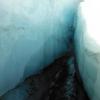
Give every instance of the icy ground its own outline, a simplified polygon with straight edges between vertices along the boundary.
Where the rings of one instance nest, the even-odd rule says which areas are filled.
[[[69,52],[67,54],[62,57],[61,57],[53,62],[53,63],[46,68],[42,70],[39,74],[35,75],[32,76],[26,79],[22,84],[18,85],[15,89],[11,90],[3,96],[2,96],[1,100],[89,100],[84,92],[84,90],[77,79],[75,70],[74,65],[74,59],[72,55],[71,56]],[[67,63],[66,61],[67,59]]]

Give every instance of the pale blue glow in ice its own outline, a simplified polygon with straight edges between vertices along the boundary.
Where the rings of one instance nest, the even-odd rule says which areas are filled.
[[[99,12],[100,6],[100,1],[98,0],[85,0],[80,6],[78,10],[76,31],[75,36],[76,52],[78,65],[79,67],[80,74],[84,83],[85,88],[91,100],[100,100],[100,10]]]
[[[0,95],[4,94],[4,93],[13,88],[25,78],[30,75],[37,73],[39,71],[45,66],[49,64],[56,58],[64,53],[68,50],[68,48],[67,44],[69,36],[72,34],[69,30],[71,29],[74,19],[74,14],[76,11],[78,0],[0,0]]]

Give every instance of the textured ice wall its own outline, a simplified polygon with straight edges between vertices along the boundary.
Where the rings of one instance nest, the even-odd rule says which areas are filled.
[[[81,4],[78,10],[77,19],[77,24],[75,38],[76,47],[77,59],[79,67],[80,74],[82,78],[86,89],[88,94],[91,99],[92,100],[100,100],[100,15],[99,11],[100,7],[99,3],[100,4],[98,0],[86,0],[85,2],[81,3]]]
[[[26,77],[32,74],[36,73],[45,66],[53,61],[56,57],[60,56],[64,53],[65,53],[68,48],[67,44],[68,38],[71,34],[70,30],[72,26],[75,11],[77,7],[78,1],[79,0],[0,0],[0,95],[4,94],[4,93],[13,88],[21,81]]]

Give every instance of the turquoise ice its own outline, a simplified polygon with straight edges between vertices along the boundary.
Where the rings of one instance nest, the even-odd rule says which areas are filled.
[[[8,91],[9,90],[13,88],[21,82],[25,78],[29,76],[30,75],[38,73],[43,67],[49,64],[56,58],[60,56],[65,53],[68,49],[68,44],[67,46],[68,39],[71,34],[73,34],[69,31],[73,24],[76,11],[77,10],[78,0],[0,0],[0,95],[2,95]]]

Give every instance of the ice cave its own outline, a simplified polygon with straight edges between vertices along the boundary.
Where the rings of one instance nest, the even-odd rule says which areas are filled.
[[[100,27],[99,29],[100,23],[100,15],[99,11],[100,7],[100,3],[99,0],[0,0],[0,100],[100,100],[100,67],[99,69],[100,63],[100,41],[99,37]],[[61,60],[58,59],[61,58]]]

